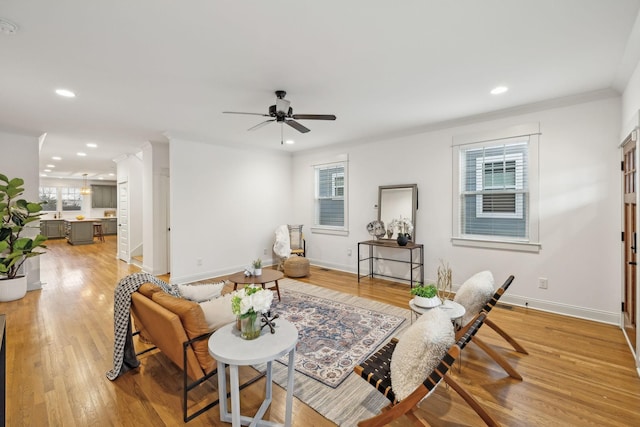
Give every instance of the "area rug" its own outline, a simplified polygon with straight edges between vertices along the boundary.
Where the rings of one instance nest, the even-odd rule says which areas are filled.
[[[347,376],[335,387],[329,386],[307,374],[299,373],[297,366],[294,376],[294,396],[328,419],[340,426],[355,426],[359,421],[373,416],[379,413],[381,408],[388,404],[388,400],[353,372],[353,367],[343,370]],[[396,317],[405,320],[393,331],[388,334],[371,352],[375,352],[378,348],[383,346],[391,337],[400,335],[408,325],[411,314],[409,310],[355,296],[308,284],[291,279],[284,279],[279,282],[280,292],[284,303],[288,297],[296,298],[297,294],[306,294],[311,302],[315,298],[343,304],[351,310],[366,310],[383,315]],[[279,385],[286,388],[287,380],[287,369],[285,361],[273,364],[273,380]],[[261,370],[266,369],[264,364],[255,367]],[[362,358],[366,359],[367,355]]]
[[[373,353],[375,349],[385,342],[398,327],[406,320],[402,317],[325,298],[316,295],[289,290],[282,294],[282,300],[272,305],[272,312],[294,324],[299,332],[299,339],[296,349],[295,370],[334,388],[340,385],[353,371],[354,367]],[[279,361],[286,364],[289,356],[285,356]]]

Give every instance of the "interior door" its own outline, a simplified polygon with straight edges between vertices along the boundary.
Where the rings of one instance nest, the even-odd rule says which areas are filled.
[[[637,287],[636,283],[638,238],[637,234],[636,189],[637,184],[636,161],[636,148],[637,144],[630,135],[625,141],[623,147],[623,180],[624,242],[624,282],[623,305],[623,326],[627,336],[633,348],[636,349],[636,297]]]
[[[129,244],[128,240],[129,236],[128,231],[129,214],[128,193],[128,182],[122,182],[118,184],[118,195],[119,199],[118,204],[118,258],[129,263],[130,260],[129,253]]]

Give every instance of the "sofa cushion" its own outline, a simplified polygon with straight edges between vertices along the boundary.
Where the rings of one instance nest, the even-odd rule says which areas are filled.
[[[178,288],[182,297],[197,302],[201,302],[210,300],[219,297],[226,282],[222,281],[217,283],[208,283],[188,285],[178,285]]]
[[[206,322],[210,331],[214,331],[225,325],[234,322],[237,316],[233,314],[231,302],[232,296],[230,293],[208,301],[201,302],[199,304],[203,311]]]
[[[202,310],[198,303],[184,299],[174,297],[164,292],[157,292],[152,295],[153,301],[179,316],[188,338],[192,339],[203,334],[210,332]],[[204,339],[193,343],[192,347],[200,365],[206,372],[213,368],[215,362],[208,352],[208,340]]]
[[[151,299],[153,294],[157,292],[163,292],[162,288],[154,284],[150,283],[144,283],[138,288],[138,292],[142,294],[146,297]]]

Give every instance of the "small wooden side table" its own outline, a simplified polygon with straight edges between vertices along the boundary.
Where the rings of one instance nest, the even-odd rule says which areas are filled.
[[[233,427],[237,427],[241,425],[264,426],[281,426],[283,425],[262,418],[271,404],[272,396],[272,362],[288,353],[288,369],[285,417],[284,427],[291,427],[294,380],[294,367],[295,349],[298,338],[298,330],[293,324],[284,319],[280,318],[275,321],[275,333],[271,334],[268,328],[264,329],[259,337],[253,340],[242,339],[234,323],[225,326],[215,331],[209,339],[208,347],[210,355],[218,361],[218,391],[220,398],[220,419],[224,422],[231,422]],[[266,375],[265,398],[254,417],[240,415],[240,400],[238,367],[257,364],[267,362]],[[227,401],[226,366],[229,366],[231,402],[231,413],[228,412]]]
[[[278,281],[284,277],[283,273],[279,271],[271,269],[263,269],[261,276],[245,276],[244,272],[240,272],[230,275],[227,279],[234,283],[234,290],[237,289],[238,284],[260,284],[266,290],[266,283],[275,282],[275,288],[279,300],[281,299],[279,290]]]

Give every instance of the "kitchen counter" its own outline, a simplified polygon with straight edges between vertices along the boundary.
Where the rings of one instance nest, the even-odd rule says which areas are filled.
[[[66,229],[66,235],[68,243],[74,245],[93,244],[94,233],[93,230],[93,223],[100,220],[86,218],[82,220],[72,219],[65,219]]]

